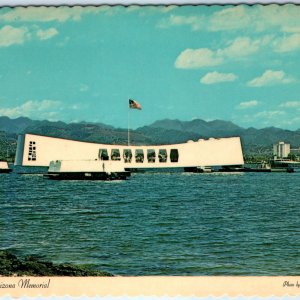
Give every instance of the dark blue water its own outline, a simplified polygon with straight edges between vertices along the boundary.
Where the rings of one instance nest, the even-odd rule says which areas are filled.
[[[100,181],[53,181],[45,179],[40,175],[18,175],[16,171],[11,174],[0,174],[0,248],[11,249],[20,256],[37,255],[57,263],[70,263],[86,265],[118,275],[300,275],[299,259],[300,239],[300,172],[292,173],[197,174],[177,173],[153,173],[135,174],[127,181],[104,182]]]

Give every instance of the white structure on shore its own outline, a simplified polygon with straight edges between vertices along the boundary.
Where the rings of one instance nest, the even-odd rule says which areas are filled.
[[[273,153],[274,157],[279,158],[287,158],[290,152],[290,144],[282,142],[277,143],[279,144],[274,144],[273,147]]]
[[[43,136],[30,134],[19,135],[15,161],[15,165],[30,166],[49,166],[50,161],[61,160],[71,160],[75,161],[90,160],[109,161],[118,161],[121,166],[127,169],[172,168],[182,168],[206,166],[235,166],[244,164],[241,142],[239,137],[221,138],[216,139],[212,138],[207,140],[189,141],[187,143],[167,145],[143,146],[112,145],[84,142]]]

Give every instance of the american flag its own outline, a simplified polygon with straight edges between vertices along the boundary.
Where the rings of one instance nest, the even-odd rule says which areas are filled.
[[[140,104],[136,101],[131,99],[129,99],[129,108],[134,109],[142,110],[142,108]]]

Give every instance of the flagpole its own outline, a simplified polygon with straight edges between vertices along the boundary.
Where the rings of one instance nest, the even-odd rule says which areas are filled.
[[[130,108],[128,105],[128,146],[130,146]]]
[[[131,99],[129,99],[128,108],[128,146],[130,146],[130,109],[136,109],[140,110],[142,109],[140,104],[136,101]]]

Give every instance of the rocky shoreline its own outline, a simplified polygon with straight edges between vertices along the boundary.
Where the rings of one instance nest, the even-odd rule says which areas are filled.
[[[55,264],[32,256],[28,256],[23,259],[18,258],[18,257],[9,251],[5,250],[0,250],[0,276],[78,276],[76,277],[85,276],[114,276],[107,272],[100,271],[96,270],[92,270],[86,267],[79,266],[75,266],[70,264]]]

